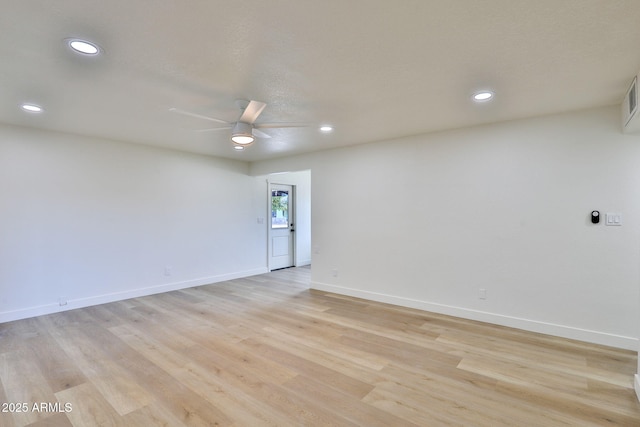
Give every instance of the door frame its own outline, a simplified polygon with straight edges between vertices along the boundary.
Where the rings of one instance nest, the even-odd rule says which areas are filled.
[[[285,185],[291,187],[290,202],[291,212],[289,212],[289,222],[293,224],[294,230],[291,237],[292,243],[291,249],[293,253],[292,261],[294,267],[297,266],[297,249],[295,229],[296,227],[296,210],[297,212],[296,184],[282,183],[275,181],[267,180],[267,216],[268,220],[266,221],[267,231],[267,267],[268,271],[272,271],[272,222],[271,218],[272,214],[271,205],[272,189],[272,185]]]

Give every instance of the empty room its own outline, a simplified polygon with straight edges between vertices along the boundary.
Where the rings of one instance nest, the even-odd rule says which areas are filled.
[[[155,1],[4,1],[0,18],[0,426],[567,426],[640,425],[640,94],[640,2],[633,0],[409,0]]]

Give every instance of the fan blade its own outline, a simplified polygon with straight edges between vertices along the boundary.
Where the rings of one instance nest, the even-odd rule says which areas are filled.
[[[231,125],[232,123],[223,120],[197,114],[175,108],[171,107],[173,108],[169,108],[169,111],[172,112],[183,115],[192,117],[211,121],[224,124]]]
[[[252,130],[252,134],[257,137],[265,139],[271,138],[271,136],[266,133],[259,130],[254,127]]]
[[[216,128],[212,128],[198,129],[194,129],[193,132],[203,132],[214,131],[218,131],[222,130],[229,131],[227,130],[231,128],[229,127],[218,127]]]
[[[264,109],[267,104],[262,102],[251,100],[247,106],[244,110],[241,116],[238,121],[250,124],[253,124]]]
[[[283,128],[298,128],[309,127],[309,124],[305,123],[261,123],[259,124],[254,124],[254,128],[272,129]]]

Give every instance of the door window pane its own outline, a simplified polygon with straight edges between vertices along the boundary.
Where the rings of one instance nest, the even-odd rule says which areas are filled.
[[[271,200],[272,214],[272,228],[285,228],[289,227],[289,214],[288,210],[289,202],[289,196],[288,191],[278,190],[272,190]]]

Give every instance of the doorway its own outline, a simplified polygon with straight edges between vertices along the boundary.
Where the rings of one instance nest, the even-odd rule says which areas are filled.
[[[269,187],[270,198],[269,238],[269,270],[273,270],[295,266],[295,186],[286,184],[279,184],[271,183]]]

